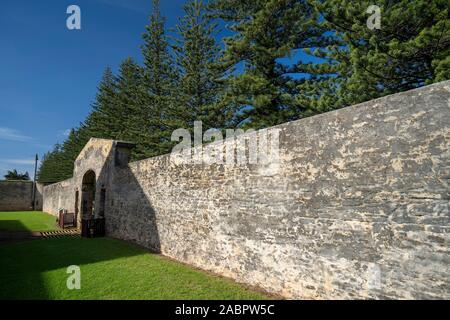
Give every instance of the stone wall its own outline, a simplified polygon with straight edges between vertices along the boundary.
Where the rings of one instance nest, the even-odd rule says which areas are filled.
[[[44,187],[45,185],[41,183],[36,183],[36,187],[35,204],[35,210],[43,210],[43,193]]]
[[[73,178],[70,178],[61,182],[49,185],[44,187],[43,196],[44,199],[43,204],[43,211],[57,216],[59,208],[66,209],[73,213],[74,207],[74,189]]]
[[[32,203],[33,181],[22,181],[0,180],[0,211],[23,211],[32,210]],[[43,187],[39,182],[36,186],[36,210],[42,210],[42,193],[41,191]]]
[[[78,209],[81,210],[81,205],[82,183],[83,177],[86,172],[91,171],[95,172],[97,188],[96,186],[95,208],[99,208],[100,196],[100,190],[111,183],[108,180],[111,175],[106,173],[112,171],[114,162],[111,157],[114,142],[110,140],[92,138],[80,153],[75,161],[73,177],[58,183],[55,183],[44,187],[44,191],[43,210],[54,215],[58,214],[59,209],[65,209],[71,212],[75,212],[76,195],[77,190],[79,195],[78,202]],[[77,220],[81,220],[81,215],[79,215]]]
[[[97,185],[106,187],[106,226],[108,235],[135,242],[183,262],[292,298],[334,299],[369,298],[410,298],[419,299],[450,298],[450,188],[450,81],[429,86],[267,129],[279,133],[279,162],[262,164],[216,165],[176,164],[166,155],[131,163],[127,166],[118,165],[114,159],[118,159],[116,143],[95,139],[90,141],[76,162],[74,183],[71,187],[49,186],[44,189],[44,208],[57,208],[56,199],[65,199],[66,189],[73,195],[87,169],[95,163],[93,155],[104,149]],[[75,202],[69,195],[68,206]]]
[[[107,216],[107,228],[110,235],[136,242],[179,260],[291,298],[450,298],[449,210],[450,146],[450,81],[391,96],[279,126],[281,162],[276,174],[263,165],[230,166],[173,165],[168,155],[131,163],[128,169],[121,169],[115,173]]]

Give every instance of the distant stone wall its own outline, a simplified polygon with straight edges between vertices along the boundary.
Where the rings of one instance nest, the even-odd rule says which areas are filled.
[[[23,211],[32,210],[32,203],[33,181],[22,181],[0,180],[0,211]],[[41,184],[36,184],[36,210],[42,210],[42,195],[41,191],[43,187]]]
[[[131,163],[128,169],[116,170],[109,195],[107,215],[107,229],[110,235],[139,243],[183,262],[233,278],[291,298],[347,299],[354,298],[450,298],[450,212],[449,208],[450,148],[450,82],[445,82],[274,127],[280,130],[281,163],[278,171],[259,165],[244,165],[233,167],[222,165],[173,165],[168,155]]]

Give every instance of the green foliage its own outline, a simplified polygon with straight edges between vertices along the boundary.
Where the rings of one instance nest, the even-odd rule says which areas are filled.
[[[177,89],[177,75],[174,63],[173,55],[169,52],[170,47],[168,38],[165,28],[165,18],[161,15],[159,7],[159,0],[153,0],[153,9],[150,18],[150,22],[142,36],[144,43],[142,46],[142,53],[144,60],[144,79],[146,91],[145,105],[150,106],[147,127],[142,129],[147,131],[148,135],[145,138],[148,148],[146,154],[152,156],[169,152],[172,146],[170,139],[172,131],[176,128],[176,123],[172,123],[176,109],[176,105],[179,103],[174,95]]]
[[[71,172],[67,172],[67,169],[60,165],[64,161],[63,152],[62,148],[60,144],[56,144],[52,151],[45,154],[42,158],[41,163],[39,169],[37,173],[37,181],[47,184],[56,182],[64,180],[70,177]]]
[[[177,99],[177,112],[174,116],[174,120],[178,120],[177,127],[193,129],[194,121],[203,121],[203,131],[212,128],[222,128],[226,126],[229,116],[221,103],[221,95],[223,91],[226,66],[219,62],[221,55],[221,50],[215,38],[217,25],[207,13],[207,6],[202,0],[191,0],[184,6],[185,16],[179,19],[177,27],[177,33],[180,37],[173,46],[176,57],[176,65],[178,69],[179,79],[176,95]]]
[[[118,131],[118,127],[122,122],[116,109],[116,103],[114,103],[116,96],[116,84],[117,80],[108,66],[104,72],[102,79],[98,87],[98,91],[95,101],[92,106],[92,111],[78,129],[72,129],[63,144],[56,144],[53,150],[43,156],[37,175],[37,180],[42,183],[52,183],[64,180],[70,178],[73,172],[74,161],[82,149],[91,137],[104,138],[113,139]]]
[[[4,175],[5,180],[30,180],[28,172],[22,173],[17,172],[16,168],[12,170],[8,170],[6,175]]]
[[[53,150],[44,155],[42,159],[41,164],[37,173],[37,181],[48,184],[68,179],[73,176],[73,171],[74,161],[88,140],[88,136],[86,132],[86,127],[82,127],[78,129],[72,129],[63,144],[56,144]]]
[[[317,9],[322,13],[327,22],[328,28],[340,32],[346,46],[333,48],[331,56],[341,62],[340,67],[340,77],[343,81],[339,94],[342,104],[347,105],[368,100],[382,96],[415,88],[435,82],[450,79],[450,33],[449,4],[447,0],[406,0],[396,1],[382,0],[375,3],[381,8],[381,28],[372,30],[368,28],[366,22],[370,15],[366,11],[372,1],[331,0],[329,1],[314,1]]]
[[[323,51],[327,46],[339,43],[332,35],[327,35],[323,25],[319,20],[319,15],[307,1],[289,0],[214,0],[211,5],[214,15],[229,23],[229,28],[234,32],[232,36],[225,39],[226,49],[223,59],[229,66],[243,65],[244,72],[233,76],[229,79],[229,89],[226,96],[227,101],[236,106],[236,124],[258,128],[270,126],[299,118],[306,114],[316,113],[321,100],[327,100],[330,109],[334,107],[331,82],[336,71],[336,66],[332,61],[328,61]],[[304,51],[298,62],[290,59],[294,52]],[[319,63],[314,65],[311,60]]]
[[[79,141],[86,143],[90,137],[103,138],[112,139],[120,130],[119,126],[121,125],[120,112],[117,112],[116,107],[117,107],[115,102],[117,94],[116,90],[117,84],[117,79],[114,75],[110,67],[106,67],[101,81],[97,89],[98,90],[95,101],[92,106],[92,111],[81,126],[80,129],[80,134],[85,141]]]
[[[212,0],[208,3],[198,0],[190,0],[184,7],[185,13],[177,24],[175,41],[171,41],[165,29],[165,19],[160,13],[158,0],[153,0],[153,8],[142,38],[143,66],[139,65],[130,58],[124,59],[116,76],[110,68],[106,68],[90,113],[83,123],[73,130],[64,142],[45,155],[38,173],[38,181],[49,183],[63,180],[72,176],[74,160],[91,137],[126,140],[137,143],[131,158],[136,160],[167,153],[172,149],[171,133],[178,128],[192,129],[194,120],[202,120],[204,131],[210,128],[243,127],[262,128],[293,120],[450,78],[450,29],[448,0],[381,0],[376,3],[365,0]],[[365,11],[374,3],[381,8],[381,29],[370,30],[366,24],[370,14]],[[231,34],[223,39],[222,47],[218,40],[217,19],[225,22]]]
[[[118,140],[132,141],[138,144],[133,153],[133,159],[141,159],[148,156],[145,150],[149,150],[147,142],[150,137],[150,133],[148,120],[151,118],[151,110],[150,106],[147,102],[147,96],[142,68],[138,65],[129,57],[121,63],[119,70],[119,75],[116,82],[115,89],[116,96],[114,101],[115,115],[116,119],[115,124],[116,128],[111,135],[112,138]]]

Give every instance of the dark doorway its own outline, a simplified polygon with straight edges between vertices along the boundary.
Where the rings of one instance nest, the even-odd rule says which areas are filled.
[[[79,192],[80,191],[76,190],[75,197],[75,211],[76,217],[78,217],[79,211]]]
[[[88,219],[93,218],[95,210],[95,200],[96,178],[95,173],[91,170],[87,172],[83,177],[82,186],[81,205],[81,209],[82,219]]]
[[[99,213],[99,217],[103,217],[105,216],[105,212],[106,194],[106,190],[105,188],[101,188],[100,197],[100,204]]]

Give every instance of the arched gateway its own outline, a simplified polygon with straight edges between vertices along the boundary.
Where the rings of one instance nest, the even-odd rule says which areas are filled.
[[[113,178],[116,171],[123,171],[128,165],[134,144],[129,142],[91,138],[74,161],[73,177],[56,184],[48,186],[45,206],[47,211],[56,215],[63,214],[64,218],[58,220],[65,223],[70,217],[72,224],[67,223],[67,226],[79,228],[83,236],[90,237],[97,237],[106,234],[105,223],[108,218],[108,212],[115,210],[115,200],[112,192],[113,182]]]
[[[96,176],[94,171],[90,170],[84,174],[82,181],[82,185],[81,210],[81,219],[89,219],[93,218],[95,210],[95,203],[96,181]]]
[[[104,217],[99,217],[95,207],[96,185],[97,181],[95,172],[92,170],[88,170],[83,176],[81,190],[81,235],[85,237],[89,237],[104,236]]]

